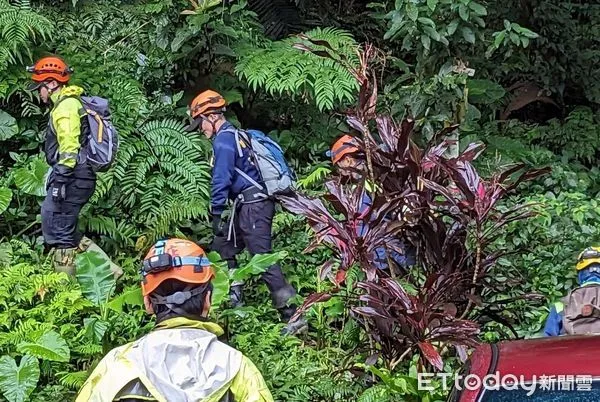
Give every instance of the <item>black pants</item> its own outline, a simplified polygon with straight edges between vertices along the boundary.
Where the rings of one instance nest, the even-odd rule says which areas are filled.
[[[96,183],[95,179],[84,179],[75,177],[66,185],[65,200],[54,201],[49,189],[41,209],[42,227],[42,231],[45,242],[48,246],[61,249],[77,247],[81,241],[82,235],[77,229],[79,214],[83,206],[87,203],[94,192]],[[52,176],[49,181],[49,186],[53,183]]]
[[[272,253],[272,222],[276,207],[271,199],[249,204],[238,204],[234,217],[234,233],[228,242],[227,233],[229,225],[224,229],[225,237],[215,237],[212,248],[219,253],[222,259],[227,261],[229,269],[237,268],[236,256],[246,247],[251,255]],[[288,300],[295,295],[295,290],[286,280],[279,264],[275,264],[262,274],[262,278],[270,291],[275,307],[279,309],[283,308]]]

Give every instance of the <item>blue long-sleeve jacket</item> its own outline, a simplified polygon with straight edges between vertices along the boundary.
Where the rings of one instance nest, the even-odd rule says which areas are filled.
[[[233,199],[238,196],[241,192],[251,187],[253,185],[235,170],[236,167],[245,173],[254,180],[260,183],[262,182],[260,175],[256,167],[252,163],[250,151],[246,144],[241,143],[243,157],[239,157],[238,150],[235,138],[235,127],[230,123],[226,121],[220,128],[214,138],[212,144],[214,156],[214,162],[212,172],[211,195],[211,213],[215,215],[220,215],[225,210],[228,199]]]
[[[391,259],[397,263],[401,267],[406,268],[415,264],[416,260],[414,249],[411,247],[407,247],[402,241],[398,241],[400,246],[405,250],[405,255],[404,255],[392,250],[390,254]],[[387,252],[383,246],[379,248],[375,249],[375,266],[379,269],[384,270],[388,268]],[[359,212],[363,212],[372,205],[371,199],[367,193],[363,192],[360,209]],[[368,229],[368,223],[363,221],[357,225],[357,234],[363,237]]]
[[[563,307],[562,302],[557,302],[552,305],[544,327],[544,336],[560,336],[563,328]]]

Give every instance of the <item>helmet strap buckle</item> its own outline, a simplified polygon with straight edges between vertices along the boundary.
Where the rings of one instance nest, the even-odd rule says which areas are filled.
[[[179,305],[183,304],[192,297],[192,295],[190,291],[178,291],[164,298],[164,301],[168,304],[172,304]]]

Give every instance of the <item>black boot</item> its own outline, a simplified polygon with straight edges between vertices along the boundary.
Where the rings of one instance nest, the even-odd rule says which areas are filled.
[[[280,333],[283,335],[296,335],[308,332],[308,324],[303,316],[298,317],[294,322],[290,322],[290,318],[294,315],[297,309],[294,305],[283,309],[279,310],[283,321],[287,323]]]
[[[231,285],[229,292],[230,301],[232,305],[234,308],[241,307],[244,305],[243,296],[243,284],[235,283]]]
[[[293,322],[289,322],[290,318],[296,313],[297,309],[296,305],[288,305],[288,301],[296,295],[295,289],[289,285],[272,293],[272,299],[274,307],[279,311],[282,320],[288,324],[281,330],[282,335],[295,335],[307,331],[308,327],[307,323],[303,316]]]

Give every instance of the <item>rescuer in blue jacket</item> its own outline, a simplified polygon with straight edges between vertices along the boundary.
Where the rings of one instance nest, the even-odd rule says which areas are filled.
[[[331,159],[333,164],[338,168],[340,173],[354,181],[360,180],[360,173],[364,168],[364,161],[355,156],[361,153],[359,145],[355,138],[349,135],[344,135],[335,142],[328,154]],[[398,239],[398,247],[407,249],[404,255],[392,250],[389,253],[392,261],[402,268],[405,269],[415,264],[416,257],[414,248],[409,246],[407,247],[404,242]],[[374,265],[379,269],[384,270],[388,269],[388,251],[383,246],[374,250]],[[372,200],[368,193],[373,190],[371,183],[365,182],[365,190],[362,195],[361,204],[359,212],[364,213],[372,204]],[[357,226],[356,233],[360,236],[364,236],[368,230],[369,226],[369,222],[362,221]]]
[[[544,327],[544,336],[557,336],[567,334],[600,334],[600,307],[597,303],[600,299],[600,247],[589,247],[579,255],[576,269],[578,273],[577,280],[579,286],[570,291],[568,295],[552,305]]]
[[[212,142],[214,157],[211,191],[211,213],[214,238],[212,246],[228,264],[230,271],[237,268],[236,256],[246,247],[252,255],[272,252],[272,222],[275,211],[275,202],[256,187],[246,178],[235,170],[238,169],[255,182],[262,183],[258,169],[254,166],[248,146],[244,142],[240,141],[243,156],[239,157],[234,126],[226,120],[223,114],[226,106],[226,100],[215,91],[208,90],[199,94],[190,104],[190,113],[194,122],[187,127],[188,131],[201,130]],[[279,311],[283,320],[287,322],[296,311],[297,307],[289,303],[290,299],[296,295],[295,289],[286,281],[279,264],[275,264],[261,275],[270,292],[274,307]],[[243,283],[232,283],[230,294],[231,303],[235,306],[243,306]],[[293,334],[306,330],[306,321],[301,318],[292,323],[288,323],[283,332]],[[224,226],[221,218],[230,199],[234,201],[229,224]]]

